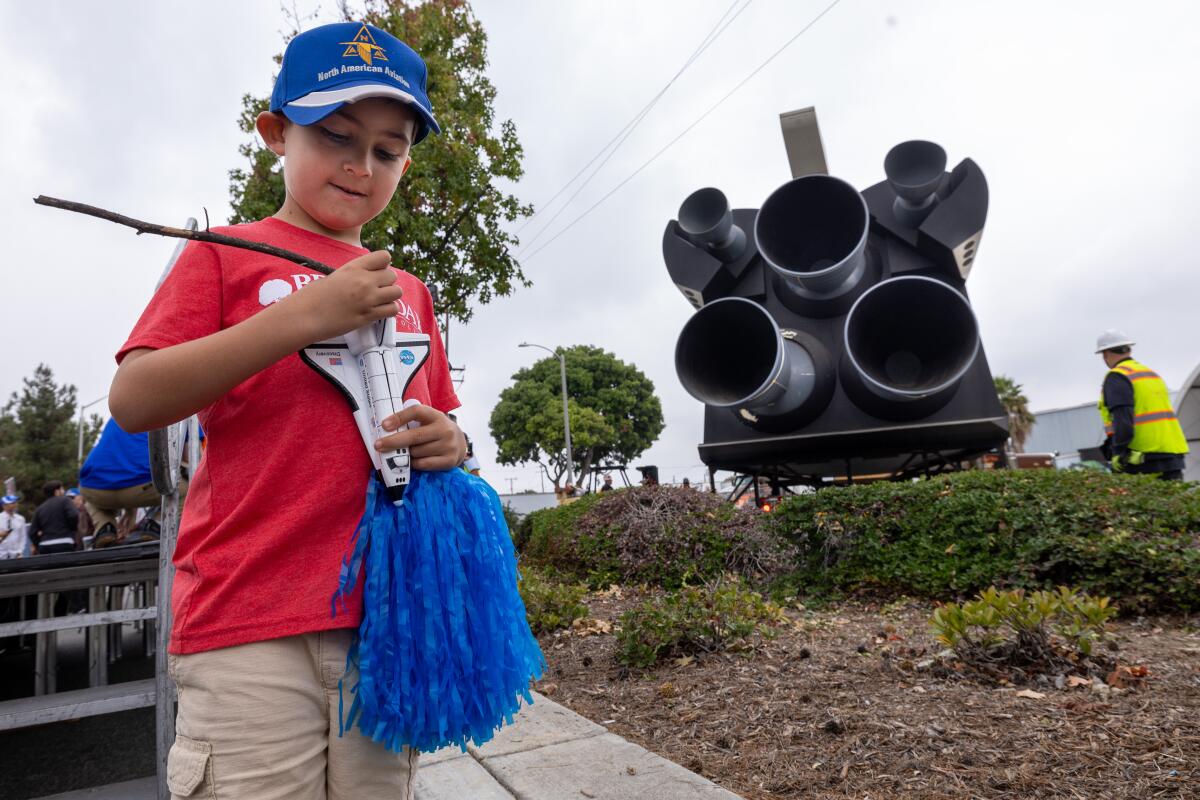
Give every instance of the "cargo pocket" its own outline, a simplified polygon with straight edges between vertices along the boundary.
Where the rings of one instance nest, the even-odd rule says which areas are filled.
[[[178,735],[169,752],[167,762],[167,784],[172,794],[183,797],[214,798],[211,764],[211,744]]]

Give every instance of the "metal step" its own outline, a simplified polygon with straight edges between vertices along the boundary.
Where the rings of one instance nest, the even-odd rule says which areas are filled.
[[[156,705],[156,689],[155,678],[141,680],[0,702],[0,731],[50,723],[109,713]]]
[[[37,798],[34,800],[156,800],[156,780],[154,776],[79,790]]]

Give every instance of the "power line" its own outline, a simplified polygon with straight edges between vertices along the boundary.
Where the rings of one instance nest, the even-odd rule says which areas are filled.
[[[651,100],[620,130],[568,181],[527,219],[514,233],[518,234],[555,201],[564,192],[632,126],[636,125],[647,112],[696,58],[713,37],[714,32],[733,8],[740,0],[733,0],[732,4],[721,16],[683,66]]]
[[[580,188],[564,203],[560,209],[524,247],[528,247],[550,227],[557,218],[570,204],[582,189],[594,177],[674,83],[750,4],[753,0],[745,0],[744,4],[726,23],[725,19],[742,0],[734,0],[706,35],[684,64],[653,98],[568,181],[547,201],[530,216],[514,233],[519,234],[541,213],[551,206],[588,168],[612,148]]]
[[[525,261],[533,258],[581,221],[650,165],[707,117],[805,33],[838,4],[841,0],[834,0],[829,5],[764,61],[687,127],[629,175],[543,244],[521,259]]]

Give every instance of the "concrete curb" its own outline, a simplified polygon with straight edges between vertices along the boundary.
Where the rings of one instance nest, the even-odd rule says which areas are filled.
[[[493,740],[480,748],[469,747],[467,755],[456,749],[446,749],[421,756],[415,800],[558,800],[584,798],[603,800],[742,800],[736,795],[670,761],[606,731],[605,728],[536,693],[534,705],[523,707],[513,725],[502,729]]]

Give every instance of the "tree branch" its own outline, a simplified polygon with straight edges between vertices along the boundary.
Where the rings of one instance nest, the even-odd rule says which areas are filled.
[[[561,467],[555,465],[556,472],[552,474],[550,471],[549,466],[540,460],[537,461],[539,465],[555,487],[558,487],[560,478],[565,474],[565,467]]]
[[[479,198],[476,195],[470,202],[466,204],[452,224],[447,228],[442,240],[437,250],[432,253],[429,260],[432,264],[446,250],[453,235],[458,227],[468,214],[474,207]]]
[[[333,274],[333,269],[321,262],[288,250],[259,242],[203,231],[196,231],[146,222],[86,204],[39,195],[33,200],[37,204],[52,207],[92,216],[135,229],[139,235],[145,233],[204,242],[254,251],[281,258],[315,270],[325,275]]]

